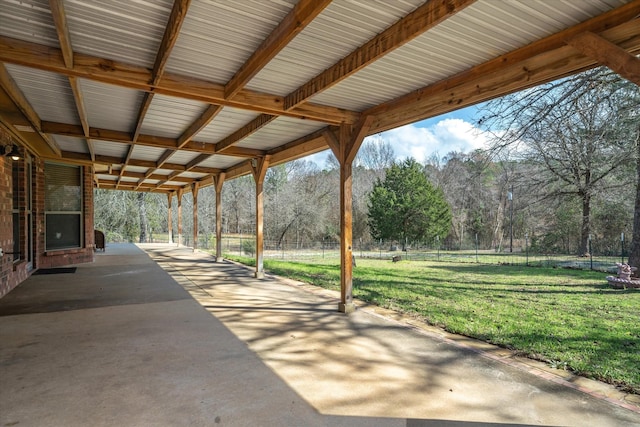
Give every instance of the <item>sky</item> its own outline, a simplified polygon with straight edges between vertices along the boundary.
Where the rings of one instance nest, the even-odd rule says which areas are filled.
[[[485,148],[488,140],[487,134],[474,127],[474,117],[479,108],[473,106],[439,116],[370,136],[365,141],[369,139],[381,139],[390,143],[396,154],[396,158],[400,160],[412,157],[419,162],[423,163],[435,154],[442,158],[452,151],[467,153],[479,148]],[[308,158],[323,166],[329,152],[322,152]]]

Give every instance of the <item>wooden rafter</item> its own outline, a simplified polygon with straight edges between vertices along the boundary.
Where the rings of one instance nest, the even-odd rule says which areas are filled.
[[[117,142],[115,143],[133,144],[132,136],[127,132],[117,131],[95,128],[90,128],[90,139]],[[141,134],[135,144],[174,151],[178,150],[177,140],[172,138]],[[83,129],[79,126],[45,121],[41,122],[43,130],[47,133],[81,138],[83,135]],[[194,152],[214,154],[217,152],[214,144],[197,141],[189,141],[180,148],[181,150]],[[239,147],[230,147],[224,150],[224,155],[240,157],[258,157],[264,155],[265,151]]]
[[[65,66],[69,69],[73,69],[73,61],[74,55],[64,7],[62,0],[50,0],[49,3],[57,33]],[[83,130],[84,138],[92,160],[95,156],[93,145],[89,137],[89,124],[81,88],[76,76],[68,76],[68,80],[72,91],[77,111]]]
[[[56,29],[59,43],[60,43],[62,56],[65,66],[69,69],[73,69],[73,56],[74,56],[64,8],[63,0],[49,0],[49,4]]]
[[[0,86],[12,101],[15,106],[26,120],[28,121],[30,126],[47,144],[52,151],[57,154],[60,154],[60,149],[56,142],[42,131],[41,126],[41,120],[22,92],[15,83],[9,74],[4,64],[0,63]]]
[[[225,85],[225,98],[233,98],[249,81],[254,76],[272,59],[323,10],[331,3],[331,0],[301,0],[296,5],[289,13],[271,33],[251,56],[240,68],[229,82]]]
[[[567,43],[583,54],[597,61],[601,64],[606,66],[624,78],[640,86],[640,59],[602,37],[590,32],[585,32],[569,38]]]
[[[415,38],[471,4],[477,0],[445,0],[443,1],[429,1],[388,28],[299,88],[285,97],[285,109],[290,109],[296,106],[322,91],[327,89],[360,70],[385,55]]]
[[[119,172],[119,175],[117,181],[116,188],[117,190],[118,186],[121,182],[127,166],[131,160],[135,145],[130,145],[127,151],[127,154],[124,160],[121,168]],[[95,157],[94,160],[95,162]]]
[[[218,105],[209,105],[196,121],[193,122],[180,136],[177,140],[177,148],[180,149],[189,143],[196,134],[207,126],[219,113],[222,109],[222,107]]]
[[[66,69],[60,49],[0,36],[0,61],[53,72],[67,76],[72,75],[128,88],[205,102],[211,104],[227,106],[269,114],[316,120],[330,124],[338,124],[342,122],[354,123],[360,115],[356,112],[309,103],[285,111],[283,107],[283,97],[277,95],[260,93],[243,89],[231,99],[226,99],[224,93],[224,85],[197,78],[187,77],[165,72],[159,83],[154,86],[150,83],[152,78],[151,71],[143,67],[126,64],[113,60],[75,53],[73,69]]]
[[[72,163],[91,164],[92,162],[88,154],[75,152],[63,151],[59,159],[68,161]],[[96,155],[93,163],[105,165],[124,165],[125,158],[103,155]],[[155,168],[157,163],[153,161],[133,159],[127,164],[130,166],[148,168]],[[195,166],[189,169],[190,171],[204,174],[216,174],[222,171],[217,168]],[[161,169],[170,170],[180,173],[187,171],[185,165],[170,163],[165,163]]]
[[[214,146],[217,153],[227,153],[225,151],[243,139],[251,135],[277,118],[278,117],[265,114],[262,114],[247,124],[219,142]]]
[[[155,60],[153,69],[151,73],[151,85],[154,86],[161,80],[167,62],[171,52],[176,42],[190,4],[191,0],[174,0],[174,2]],[[135,144],[140,134],[144,120],[153,100],[154,92],[145,92],[142,104],[139,111],[135,129],[132,138],[132,144]],[[173,151],[167,150],[158,162],[159,164],[158,169],[173,153]],[[139,186],[143,183],[144,179],[139,180]],[[150,168],[149,175],[154,171]]]
[[[362,115],[372,115],[377,117],[370,132],[376,133],[468,106],[582,71],[597,65],[595,60],[588,58],[566,45],[566,41],[575,35],[588,31],[598,33],[607,40],[633,54],[640,51],[640,36],[637,30],[639,21],[636,17],[640,11],[640,2],[636,1],[516,50],[500,56],[450,78],[418,90],[394,100],[377,106],[365,111]]]

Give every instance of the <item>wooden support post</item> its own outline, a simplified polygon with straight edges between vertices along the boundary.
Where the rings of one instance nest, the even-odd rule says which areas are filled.
[[[251,161],[252,172],[256,183],[256,252],[256,265],[255,278],[264,278],[263,256],[264,248],[263,223],[264,219],[263,196],[263,185],[266,172],[269,166],[270,156],[266,156],[259,159],[255,159]]]
[[[183,189],[181,188],[177,190],[178,213],[178,246],[182,246],[182,201]]]
[[[173,192],[170,192],[167,194],[168,198],[168,228],[167,226],[168,232],[168,243],[171,244],[173,243],[172,222],[172,206]]]
[[[338,307],[339,312],[348,313],[355,311],[352,294],[353,272],[352,231],[352,163],[373,121],[373,117],[366,116],[354,126],[344,124],[340,126],[338,139],[331,131],[324,134],[328,144],[334,153],[340,164],[340,217],[341,273],[341,300]]]
[[[198,250],[198,200],[199,184],[197,181],[192,183],[193,208],[193,243],[192,247],[194,252]]]
[[[214,182],[216,194],[216,262],[223,262],[222,251],[222,207],[221,203],[222,189],[225,178],[225,173],[221,173],[214,177]]]

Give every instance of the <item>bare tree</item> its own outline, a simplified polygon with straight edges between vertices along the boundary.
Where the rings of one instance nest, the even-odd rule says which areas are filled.
[[[516,159],[533,167],[536,172],[530,176],[530,195],[539,199],[577,197],[581,200],[582,212],[579,253],[587,253],[590,228],[592,197],[599,191],[611,191],[630,184],[625,180],[609,180],[605,178],[618,173],[632,161],[635,137],[629,134],[629,123],[637,117],[638,105],[637,86],[622,80],[616,75],[605,69],[601,68],[492,101],[485,106],[484,115],[477,124],[494,133],[495,137],[492,149],[495,153],[508,147]]]

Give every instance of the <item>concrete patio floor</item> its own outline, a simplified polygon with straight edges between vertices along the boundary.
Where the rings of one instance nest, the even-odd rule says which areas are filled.
[[[511,355],[508,351],[445,333],[388,311],[363,306],[349,316],[337,312],[337,294],[272,276],[254,280],[252,271],[231,262],[215,263],[211,255],[173,246],[109,244],[105,253],[97,253],[95,263],[77,266],[76,273],[35,275],[0,300],[0,426],[442,426],[446,427],[507,426],[640,426],[638,396],[628,396],[607,385],[575,377]]]

